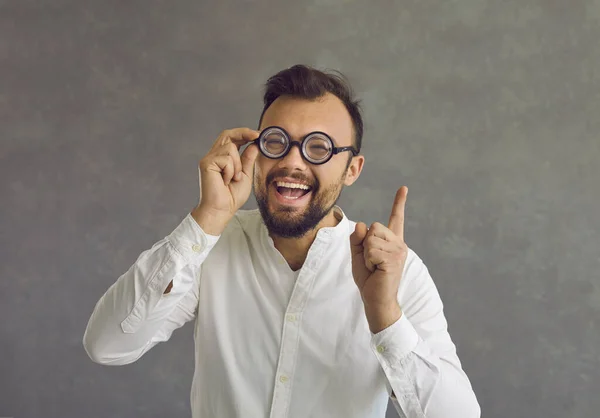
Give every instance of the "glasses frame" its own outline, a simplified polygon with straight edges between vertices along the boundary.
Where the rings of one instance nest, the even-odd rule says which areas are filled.
[[[342,152],[349,151],[353,152],[353,156],[357,156],[359,153],[353,146],[347,147],[334,147],[335,144],[332,139],[327,133],[320,131],[314,131],[307,134],[299,141],[292,141],[290,135],[284,128],[277,126],[270,126],[263,129],[258,137],[250,143],[256,143],[264,156],[271,159],[277,159],[284,158],[290,151],[294,145],[297,145],[304,160],[314,165],[321,165],[327,163],[333,156]],[[307,155],[306,150],[307,139],[315,134],[319,134],[325,137],[330,142],[332,151],[328,157],[322,161],[316,162],[312,161]],[[279,156],[275,157],[269,155],[264,147],[264,139],[268,131],[273,129],[280,130],[288,140],[286,149]]]

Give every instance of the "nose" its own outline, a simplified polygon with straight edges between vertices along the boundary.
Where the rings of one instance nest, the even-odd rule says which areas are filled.
[[[304,159],[301,154],[300,148],[301,146],[299,142],[290,142],[291,148],[287,154],[278,162],[278,167],[287,169],[291,171],[295,170],[304,171],[307,167],[307,163]]]

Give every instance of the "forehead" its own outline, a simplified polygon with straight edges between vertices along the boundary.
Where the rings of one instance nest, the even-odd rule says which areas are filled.
[[[274,125],[283,127],[294,139],[298,139],[313,131],[322,131],[330,135],[338,146],[350,146],[352,142],[352,135],[353,131],[352,120],[342,101],[328,92],[325,96],[312,100],[301,99],[288,96],[281,96],[274,101],[264,114],[260,129]]]

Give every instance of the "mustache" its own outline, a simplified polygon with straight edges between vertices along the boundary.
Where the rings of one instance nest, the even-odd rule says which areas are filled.
[[[266,184],[268,185],[272,183],[276,177],[286,177],[305,183],[309,185],[314,189],[318,188],[319,182],[315,179],[314,181],[305,176],[298,173],[290,173],[286,171],[280,171],[274,172],[269,174],[266,179]]]

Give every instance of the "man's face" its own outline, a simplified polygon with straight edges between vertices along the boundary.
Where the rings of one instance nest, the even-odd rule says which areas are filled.
[[[281,237],[296,238],[303,236],[318,225],[330,211],[337,201],[344,185],[350,185],[355,181],[362,168],[363,156],[356,157],[347,165],[352,152],[348,151],[333,156],[327,163],[320,165],[313,165],[302,157],[299,147],[293,145],[288,154],[281,159],[270,159],[260,153],[256,161],[253,187],[259,209],[266,225],[270,233]],[[351,118],[342,102],[335,95],[328,94],[314,101],[281,96],[275,101],[264,114],[260,130],[273,125],[282,127],[289,133],[291,142],[299,141],[307,134],[314,131],[321,131],[326,133],[333,139],[335,147],[352,146],[353,127]],[[300,185],[309,186],[308,190],[296,187]]]

